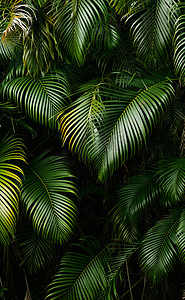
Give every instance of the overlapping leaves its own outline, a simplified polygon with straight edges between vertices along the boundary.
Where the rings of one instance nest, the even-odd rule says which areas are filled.
[[[83,65],[88,51],[90,46],[92,42],[98,39],[99,43],[111,47],[115,45],[119,39],[117,32],[115,28],[110,26],[109,21],[110,15],[109,17],[108,7],[109,5],[107,0],[99,0],[93,1],[87,0],[78,1],[80,0],[70,1],[58,0],[53,2],[53,6],[55,10],[55,24],[56,34],[60,37],[61,41],[65,48],[72,58],[76,60],[79,65]]]
[[[102,82],[86,93],[82,96],[72,105],[67,113],[62,113],[61,118],[61,129],[63,141],[68,140],[69,148],[77,154],[82,161],[86,162],[87,160],[91,161],[98,175],[98,180],[103,181],[113,174],[113,172],[119,168],[123,162],[134,155],[147,143],[148,137],[155,125],[156,125],[164,107],[168,104],[174,91],[170,82],[165,81],[153,85],[146,89],[138,91],[119,87],[115,85]]]
[[[173,27],[175,23],[176,19],[176,12],[174,9],[174,0],[160,0],[158,1],[148,1],[148,5],[145,6],[148,8],[144,8],[141,14],[133,23],[131,29],[132,34],[135,46],[136,46],[138,54],[142,61],[152,65],[158,65],[162,64],[169,58],[170,48],[170,43],[172,42],[173,32]],[[134,11],[132,15],[135,15]]]

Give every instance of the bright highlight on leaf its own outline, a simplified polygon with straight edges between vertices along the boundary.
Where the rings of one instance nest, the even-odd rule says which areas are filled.
[[[22,183],[22,178],[23,172],[21,167],[16,163],[25,162],[25,157],[23,144],[21,140],[16,138],[10,137],[5,137],[0,144],[0,244],[8,245],[13,238],[15,229],[18,212],[19,204],[20,191],[20,187]]]

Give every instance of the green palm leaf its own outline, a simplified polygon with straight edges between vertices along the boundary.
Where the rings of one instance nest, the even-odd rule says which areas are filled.
[[[71,179],[73,176],[60,157],[54,156],[43,157],[44,154],[34,159],[25,173],[26,178],[23,184],[22,195],[22,201],[27,213],[33,224],[34,230],[46,238],[50,238],[54,243],[61,243],[69,239],[74,229],[76,218],[76,207],[72,200],[68,197],[72,194],[75,194],[75,186]]]
[[[148,6],[134,22],[131,28],[132,35],[134,40],[134,45],[136,46],[138,55],[146,64],[157,65],[163,64],[169,57],[170,48],[170,44],[172,40],[173,29],[176,19],[176,11],[174,11],[172,15],[172,9],[174,4],[173,0],[160,0],[156,1],[150,1]],[[133,17],[135,14],[133,12]]]
[[[108,285],[107,289],[104,293],[105,297],[101,298],[107,300],[118,299],[118,293],[117,289],[119,280],[121,276],[121,273],[125,264],[132,256],[138,248],[139,244],[137,243],[128,244],[124,244],[121,242],[115,241],[115,243],[110,245],[109,249],[111,253],[115,253],[112,255],[108,261],[110,265],[110,269],[107,273]]]
[[[151,131],[156,124],[164,107],[168,104],[172,94],[173,94],[173,89],[170,82],[160,82],[139,93],[133,97],[134,94],[130,91],[120,90],[115,93],[116,91],[106,90],[106,97],[108,93],[113,94],[114,99],[104,102],[106,113],[104,124],[99,133],[101,138],[98,153],[95,152],[95,160],[96,168],[98,171],[98,177],[100,181],[106,180],[110,176],[112,175],[114,171],[118,169],[124,161],[131,157],[142,148],[143,144],[146,144],[149,135]]]
[[[175,203],[183,199],[185,187],[185,159],[183,158],[171,158],[171,159],[160,161],[160,169],[157,174],[159,177],[159,182],[161,186],[163,192],[166,197],[167,197],[168,201],[167,203]]]
[[[180,256],[179,254],[180,259],[183,263],[185,262],[185,258],[184,254],[185,248],[185,212],[184,207],[183,207],[181,216],[179,221],[179,225],[177,231],[177,245],[179,252]]]
[[[15,44],[13,42],[9,42],[3,41],[1,39],[0,44],[0,55],[1,59],[6,60],[12,58],[14,55],[15,49],[16,51],[15,47]]]
[[[0,243],[7,245],[10,241],[13,236],[15,229],[16,224],[16,220],[18,213],[18,211],[20,188],[22,181],[20,177],[23,173],[22,169],[17,165],[21,161],[25,161],[25,157],[23,148],[23,144],[21,140],[11,137],[5,137],[0,144]]]
[[[68,141],[70,150],[77,154],[80,159],[85,162],[92,162],[97,173],[99,181],[104,181],[118,169],[124,161],[131,157],[145,145],[152,129],[156,124],[164,107],[169,103],[171,96],[174,92],[173,88],[170,82],[162,82],[155,84],[144,90],[139,92],[128,89],[123,89],[115,85],[104,83],[102,82],[81,97],[72,105],[67,113],[63,112],[61,116],[61,130],[63,142]]]
[[[183,13],[178,19],[176,23],[175,29],[174,40],[174,49],[175,47],[174,56],[174,64],[176,72],[180,75],[180,77],[184,82],[185,77],[185,73],[184,69],[185,63],[184,53],[185,45],[185,36],[184,32],[185,26],[185,16]]]
[[[79,251],[71,252],[66,253],[62,259],[60,264],[60,268],[57,274],[50,285],[48,295],[45,299],[57,299],[74,300],[78,299],[80,300],[85,299],[94,300],[98,298],[98,294],[107,287],[107,281],[105,269],[108,252],[107,247],[102,250],[97,242],[93,240],[92,241],[88,241],[89,246],[84,245],[82,246],[79,245]]]
[[[36,13],[36,17],[33,21],[31,29],[23,40],[23,60],[24,64],[28,71],[33,77],[37,77],[41,74],[42,75],[48,72],[52,65],[52,62],[54,58],[55,49],[54,45],[53,32],[53,26],[51,18],[48,13],[47,9],[44,5],[40,8],[37,8]]]
[[[115,9],[116,13],[123,15],[123,18],[125,15],[129,15],[131,13],[135,12],[135,13],[139,11],[145,7],[147,3],[147,1],[145,0],[132,1],[118,0],[110,0],[110,2],[111,6]]]
[[[43,269],[48,261],[51,261],[54,252],[54,248],[53,245],[50,240],[45,239],[40,235],[33,231],[33,229],[27,226],[23,228],[23,231],[21,237],[23,241],[21,242],[20,246],[21,252],[20,250],[21,259],[23,260],[22,263],[25,263],[28,271],[30,274],[35,273],[40,270]]]
[[[3,89],[4,97],[9,97],[16,102],[25,113],[31,118],[35,121],[40,123],[45,126],[52,128],[56,128],[56,121],[57,113],[67,104],[69,96],[68,95],[68,85],[67,81],[61,72],[58,71],[51,73],[37,79],[35,79],[29,76],[25,76],[14,78],[4,83]]]
[[[86,0],[78,1],[80,0],[70,1],[58,0],[54,2],[54,7],[56,11],[55,16],[55,24],[56,33],[60,38],[62,43],[71,57],[75,59],[79,65],[83,65],[84,62],[91,43],[98,37],[100,44],[101,40],[108,46],[114,45],[119,38],[115,28],[109,25],[109,18],[108,7],[109,5],[107,0],[98,0],[94,1]],[[105,35],[101,34],[103,29],[105,27]]]
[[[141,265],[153,280],[154,282],[160,280],[164,276],[168,274],[173,268],[177,253],[176,245],[177,243],[177,231],[179,224],[179,219],[181,215],[182,209],[175,208],[171,213],[162,220],[156,223],[147,233],[142,243],[140,255],[140,259]]]
[[[154,177],[155,173],[151,172],[151,173],[147,172],[146,174],[140,175],[133,177],[129,180],[128,184],[124,186],[118,191],[117,196],[117,203],[114,208],[112,216],[115,228],[117,228],[119,233],[124,239],[128,240],[132,240],[137,237],[138,237],[139,233],[138,222],[142,212],[152,203],[153,203],[159,193],[159,188],[156,183]]]
[[[70,108],[69,112],[61,115],[60,117],[61,131],[63,142],[69,141],[69,149],[73,152],[77,154],[79,159],[80,159],[84,162],[89,163],[90,161],[90,153],[89,148],[93,146],[88,140],[92,137],[93,143],[94,141],[95,145],[98,138],[97,124],[100,125],[103,119],[104,110],[104,106],[100,95],[99,94],[99,89],[98,84],[95,89],[81,96]]]

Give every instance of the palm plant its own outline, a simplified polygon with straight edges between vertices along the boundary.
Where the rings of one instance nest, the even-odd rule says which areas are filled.
[[[148,286],[159,282],[175,270],[176,262],[183,264],[185,243],[184,236],[184,124],[184,4],[177,0],[140,1],[76,0],[38,0],[16,1],[0,1],[0,59],[5,63],[1,70],[1,119],[2,125],[0,155],[0,242],[5,252],[13,251],[26,277],[41,273],[46,275],[44,287],[50,282],[47,293],[43,291],[41,298],[52,299],[104,299],[109,300],[133,297],[134,293],[131,283],[135,280],[136,294],[140,293],[143,300]],[[9,287],[9,297],[15,299],[19,292]],[[32,287],[28,287],[28,278],[25,293],[31,297]],[[61,259],[60,268],[52,280],[50,272],[54,274]],[[7,283],[5,273],[2,273],[3,282]],[[66,151],[62,156],[61,143]],[[161,147],[165,138],[167,147]],[[79,189],[79,200],[75,197]],[[144,289],[139,285],[144,281]],[[69,249],[69,240],[73,242]],[[47,265],[50,271],[46,273]]]

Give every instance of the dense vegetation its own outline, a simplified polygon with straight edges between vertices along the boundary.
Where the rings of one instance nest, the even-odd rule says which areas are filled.
[[[185,209],[184,202],[185,180],[185,105],[184,101],[185,59],[185,3],[177,0],[24,0],[0,0],[0,67],[1,81],[0,128],[0,298],[6,299],[110,300],[119,299],[144,300],[183,299],[185,250]]]

